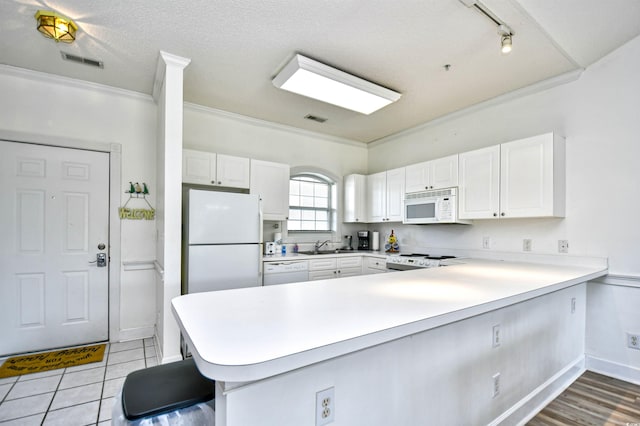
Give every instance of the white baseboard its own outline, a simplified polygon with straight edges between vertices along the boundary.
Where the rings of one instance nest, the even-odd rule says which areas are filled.
[[[119,337],[118,341],[122,342],[126,341],[137,340],[145,338],[150,338],[154,337],[155,330],[155,326],[149,326],[147,327],[142,327],[126,329],[121,329],[119,332]]]
[[[585,371],[584,356],[580,356],[531,392],[489,424],[502,426],[511,425],[524,425],[541,410],[559,395],[577,379]]]
[[[629,366],[587,355],[586,354],[585,362],[587,370],[591,371],[638,385],[640,385],[640,368]]]
[[[154,347],[155,345],[157,359],[159,364],[166,364],[171,362],[182,361],[183,359],[181,353],[175,356],[165,357],[163,354],[157,333],[157,329],[155,327],[153,336],[154,340]]]

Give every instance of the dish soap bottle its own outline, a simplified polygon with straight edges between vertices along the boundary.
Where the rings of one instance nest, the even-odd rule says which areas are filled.
[[[293,253],[296,253],[297,254],[299,250],[299,248],[297,244],[298,243],[294,243],[293,249]]]

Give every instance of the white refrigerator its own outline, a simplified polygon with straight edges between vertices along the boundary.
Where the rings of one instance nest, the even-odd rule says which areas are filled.
[[[185,276],[183,280],[183,293],[192,293],[258,286],[262,285],[261,239],[262,235],[262,220],[259,197],[255,195],[236,193],[188,189],[187,196],[185,217]]]

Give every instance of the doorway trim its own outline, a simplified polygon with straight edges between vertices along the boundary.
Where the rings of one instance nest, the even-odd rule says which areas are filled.
[[[108,313],[109,342],[116,342],[120,340],[120,298],[121,266],[121,225],[118,213],[120,202],[121,172],[121,144],[83,140],[49,135],[4,130],[0,129],[0,139],[12,142],[32,144],[104,152],[109,154],[109,250],[110,256],[108,286]]]

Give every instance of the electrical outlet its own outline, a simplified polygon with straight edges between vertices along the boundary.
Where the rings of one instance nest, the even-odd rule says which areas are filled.
[[[500,326],[499,324],[493,326],[492,333],[492,345],[494,348],[500,346],[501,343]]]
[[[485,236],[484,238],[483,236],[482,245],[483,249],[490,249],[491,247],[491,238],[487,236]]]
[[[571,314],[574,314],[576,309],[576,298],[574,297],[575,298],[571,298]]]
[[[334,421],[335,411],[335,396],[334,387],[326,389],[316,393],[316,426],[322,426],[330,423]]]
[[[569,245],[568,240],[558,240],[558,252],[561,253],[568,253],[569,249]]]
[[[497,373],[492,376],[493,383],[492,394],[492,398],[494,398],[498,396],[500,392],[500,373]]]
[[[528,252],[530,252],[532,249],[532,240],[530,239],[523,239],[523,251]]]
[[[629,348],[634,349],[640,350],[640,335],[636,334],[627,333],[627,344]]]

